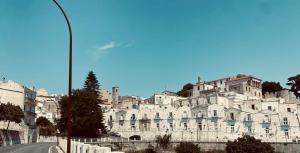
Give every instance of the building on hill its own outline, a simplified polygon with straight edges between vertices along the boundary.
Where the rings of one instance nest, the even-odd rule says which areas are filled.
[[[36,114],[35,110],[36,102],[36,92],[34,88],[29,88],[22,85],[11,80],[3,80],[1,81],[0,82],[0,103],[10,103],[14,105],[20,106],[24,113],[24,119],[21,124],[11,123],[10,125],[8,131],[3,131],[7,127],[7,123],[2,121],[1,123],[0,121],[0,128],[1,130],[2,128],[2,133],[6,133],[8,132],[8,134],[2,134],[8,136],[13,138],[14,139],[10,138],[9,139],[13,140],[12,143],[18,143],[35,142],[37,137],[37,134],[35,128],[35,120]],[[12,132],[14,133],[10,135],[11,131]],[[1,137],[1,133],[0,131],[0,135]]]
[[[180,141],[206,141],[225,142],[229,140],[233,140],[244,135],[251,135],[263,141],[280,142],[288,142],[297,141],[300,137],[300,122],[298,116],[300,112],[300,101],[288,91],[284,90],[273,96],[269,93],[264,98],[261,93],[261,80],[251,75],[238,75],[233,77],[228,77],[213,81],[203,82],[199,81],[194,85],[192,93],[190,97],[184,98],[168,92],[163,92],[152,96],[143,103],[138,104],[138,107],[119,107],[106,110],[105,117],[105,121],[111,131],[118,133],[123,137],[130,139],[154,140],[157,135],[172,134],[172,139]]]
[[[39,89],[37,90],[36,105],[36,114],[37,114],[36,118],[43,117],[47,118],[48,120],[54,124],[56,124],[56,119],[60,118],[60,114],[59,101],[61,97],[60,95],[54,95],[56,94],[50,95],[49,95],[46,89]]]

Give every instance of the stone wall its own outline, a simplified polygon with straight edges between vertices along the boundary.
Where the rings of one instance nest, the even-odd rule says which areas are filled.
[[[156,147],[156,143],[152,141],[132,141],[124,142],[118,141],[120,142],[91,142],[88,144],[92,144],[100,146],[108,146],[112,147],[119,146],[122,151],[136,150],[140,150],[148,148],[150,146]],[[299,153],[300,151],[300,143],[270,143],[275,149],[275,151],[278,151],[282,153]],[[203,150],[207,150],[205,151],[212,150],[225,150],[226,146],[226,143],[224,142],[194,142],[192,143],[198,144],[202,151]],[[179,141],[177,142],[171,142],[171,145],[174,147],[180,143]]]

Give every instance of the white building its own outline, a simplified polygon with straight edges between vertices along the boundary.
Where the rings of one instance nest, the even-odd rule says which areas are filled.
[[[28,88],[22,85],[10,80],[4,80],[0,81],[0,103],[10,103],[14,105],[20,106],[24,113],[24,120],[21,124],[11,123],[8,130],[10,136],[9,140],[10,138],[12,143],[22,143],[30,141],[34,141],[36,138],[36,133],[34,133],[35,123],[35,116],[36,118],[35,110],[36,100],[35,102],[36,96],[36,91],[32,88]],[[0,122],[0,136],[4,137],[3,133],[4,131],[1,132],[1,129],[6,130],[7,124],[6,122]]]
[[[38,89],[37,92],[36,103],[37,101],[36,110],[36,114],[37,114],[36,118],[43,117],[47,118],[48,120],[54,124],[56,124],[55,120],[59,118],[60,118],[60,114],[59,103],[58,103],[61,97],[62,96],[56,95],[49,95],[46,89]]]
[[[156,94],[137,107],[129,109],[115,108],[108,110],[105,115],[105,120],[110,130],[118,133],[123,137],[134,139],[153,140],[157,135],[172,134],[172,140],[179,140],[206,141],[226,141],[235,139],[244,135],[251,135],[264,141],[282,142],[299,140],[300,134],[300,124],[298,116],[300,112],[300,101],[291,92],[284,90],[275,94],[268,93],[263,97],[261,89],[261,80],[252,76],[242,75],[231,77],[215,81],[211,81],[207,83],[199,81],[194,86],[191,97],[186,98],[180,97],[174,94],[166,93]]]

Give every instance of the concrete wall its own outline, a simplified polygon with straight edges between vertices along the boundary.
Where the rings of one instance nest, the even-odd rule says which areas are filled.
[[[123,153],[125,152],[112,152],[110,147],[101,147],[97,145],[86,144],[82,142],[75,141],[71,141],[71,153]],[[64,152],[67,152],[67,140],[65,139],[59,138],[59,145]]]
[[[140,150],[148,148],[150,146],[156,146],[156,143],[152,141],[131,141],[129,142],[103,142],[89,143],[92,144],[97,144],[102,146],[117,145],[121,147],[122,149],[122,151],[135,150]],[[278,151],[282,153],[299,153],[300,151],[300,144],[298,143],[270,143],[275,149],[275,151]],[[226,146],[226,143],[224,142],[195,142],[193,143],[198,144],[202,151],[203,150],[207,150],[205,151],[212,150],[225,150]],[[180,143],[181,142],[173,142],[170,144],[174,147]]]

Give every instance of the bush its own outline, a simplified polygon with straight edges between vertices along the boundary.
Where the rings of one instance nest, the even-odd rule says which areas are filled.
[[[253,137],[247,135],[232,141],[228,141],[227,144],[226,149],[227,153],[275,153],[274,149],[269,143],[261,142],[261,140],[258,140]]]
[[[177,146],[176,147],[175,149],[176,153],[201,153],[200,149],[197,144],[196,146],[194,143],[188,142],[183,142],[181,143]]]
[[[157,143],[158,147],[160,147],[164,149],[168,148],[168,147],[170,144],[171,139],[171,135],[169,134],[165,134],[163,137],[159,135],[158,137],[157,135],[155,142]]]

